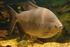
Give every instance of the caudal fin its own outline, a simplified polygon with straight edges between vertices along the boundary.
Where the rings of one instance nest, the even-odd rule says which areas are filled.
[[[7,5],[9,12],[11,15],[16,16],[18,14],[13,8],[8,5]]]
[[[17,19],[17,14],[18,14],[13,8],[8,5],[7,4],[8,12],[10,15],[9,14],[10,18],[10,30],[9,28],[10,32],[10,35],[12,33],[15,27],[15,25],[17,21],[16,17]]]

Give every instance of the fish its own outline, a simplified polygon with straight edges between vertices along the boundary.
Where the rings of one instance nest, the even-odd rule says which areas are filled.
[[[56,15],[50,10],[46,8],[42,7],[39,7],[25,11],[20,12],[22,13],[17,13],[14,9],[9,6],[9,12],[13,15],[11,16],[16,17],[16,20],[14,20],[18,22],[16,23],[20,23],[17,25],[20,25],[16,27],[21,27],[18,29],[21,29],[21,32],[24,32],[29,35],[37,38],[50,38],[58,34],[59,33],[61,33],[63,28],[63,25]]]

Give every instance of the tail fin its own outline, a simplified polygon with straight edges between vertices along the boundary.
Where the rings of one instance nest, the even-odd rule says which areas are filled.
[[[8,12],[10,15],[10,21],[11,19],[10,24],[10,30],[9,28],[10,31],[10,35],[12,33],[15,27],[15,25],[17,21],[17,19],[16,18],[18,13],[11,7],[7,5],[8,11]]]
[[[18,14],[13,8],[8,5],[7,5],[9,12],[11,15],[16,16]]]

